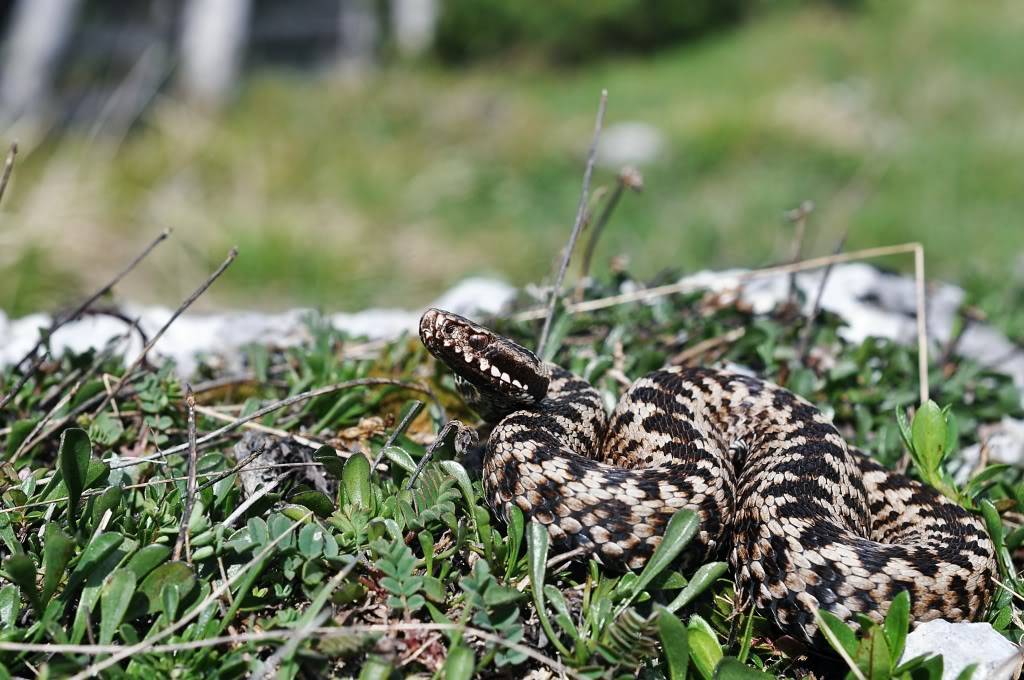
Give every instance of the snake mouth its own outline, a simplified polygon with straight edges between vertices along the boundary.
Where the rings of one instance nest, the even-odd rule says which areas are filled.
[[[445,364],[459,377],[479,390],[520,401],[539,401],[546,395],[549,380],[547,368],[532,352],[512,341],[459,315],[431,307],[421,317],[419,328],[421,341],[428,351]]]

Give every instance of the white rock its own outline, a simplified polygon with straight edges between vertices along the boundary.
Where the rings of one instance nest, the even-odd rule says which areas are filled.
[[[950,622],[940,619],[921,624],[908,635],[901,663],[926,654],[941,654],[943,658],[943,680],[955,680],[962,670],[971,664],[978,664],[971,680],[1013,680],[1020,672],[1023,659],[1020,647],[1010,642],[987,623]]]
[[[958,467],[954,473],[954,480],[961,485],[967,481],[980,460],[982,443],[988,448],[988,461],[995,463],[1001,463],[1017,466],[1024,466],[1024,421],[1005,416],[999,423],[980,426],[978,433],[979,443],[963,449],[959,458]]]
[[[234,368],[240,359],[239,349],[251,343],[273,344],[279,347],[293,346],[310,338],[305,319],[316,313],[311,310],[297,309],[275,314],[237,311],[213,314],[184,314],[171,325],[154,349],[154,354],[173,359],[181,376],[190,376],[198,365],[198,357],[215,355]],[[396,337],[404,332],[415,332],[422,310],[374,309],[352,314],[335,314],[327,318],[335,327],[354,336],[376,339]],[[514,295],[515,289],[502,282],[481,278],[469,278],[460,283],[439,298],[433,305],[466,315],[497,313]],[[56,332],[51,341],[52,350],[58,355],[66,350],[81,352],[93,347],[101,348],[113,339],[125,333],[127,327],[124,322],[109,316],[95,315],[65,325]],[[49,315],[35,314],[11,322],[0,312],[0,366],[19,360],[37,341],[40,329],[51,323]],[[170,317],[173,310],[162,307],[144,307],[127,304],[121,310],[131,318],[138,318],[140,327],[150,338]],[[133,359],[142,350],[142,343],[136,332],[120,351]]]
[[[840,336],[853,343],[861,343],[868,337],[882,337],[906,344],[915,344],[917,335],[915,283],[911,277],[884,272],[864,263],[849,263],[835,266],[831,271],[822,294],[821,308],[841,316],[847,324],[840,331]],[[1018,387],[1024,389],[1024,352],[997,330],[988,325],[975,323],[961,337],[958,348],[960,354],[1012,376]],[[953,284],[929,284],[927,302],[927,329],[932,346],[941,346],[949,341],[965,292]],[[767,313],[785,300],[789,289],[788,273],[742,281],[741,297],[756,313]],[[707,289],[722,293],[741,287],[741,277],[747,270],[736,269],[721,271],[702,271],[681,279],[679,283],[688,290]],[[804,311],[810,312],[822,278],[822,271],[798,273],[796,280],[805,300]]]
[[[665,135],[658,129],[648,123],[634,121],[614,124],[605,129],[602,133],[599,142],[597,162],[604,167],[617,171],[627,165],[640,166],[647,165],[658,159],[666,145]]]

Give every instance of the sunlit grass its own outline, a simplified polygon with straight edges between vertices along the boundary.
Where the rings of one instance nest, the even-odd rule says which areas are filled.
[[[175,226],[180,246],[135,279],[134,297],[172,303],[186,275],[205,270],[236,242],[243,256],[210,298],[222,304],[277,307],[299,304],[346,310],[372,304],[422,305],[457,278],[476,273],[500,274],[519,284],[547,273],[571,221],[599,89],[610,89],[608,122],[645,121],[661,129],[669,143],[660,161],[643,168],[645,192],[624,199],[597,255],[629,254],[636,272],[770,263],[787,255],[790,230],[781,215],[807,198],[817,203],[805,252],[829,252],[846,229],[849,249],[916,239],[925,242],[930,276],[970,282],[978,292],[1005,282],[1022,247],[1020,217],[1024,212],[1024,147],[1021,20],[1014,1],[977,7],[955,2],[871,3],[861,12],[843,13],[812,7],[758,16],[737,30],[657,55],[552,71],[512,64],[492,64],[450,73],[428,66],[396,66],[357,83],[270,73],[250,79],[234,105],[216,122],[163,100],[118,150],[70,140],[43,147],[23,162],[3,220],[13,245],[2,264],[11,286],[4,286],[0,306],[17,313],[74,296],[74,288],[36,285],[56,272],[87,282],[123,253],[116,247],[89,247],[53,236],[75,229],[91,240],[141,242],[161,227]],[[45,167],[56,161],[76,164],[88,188],[57,194]],[[45,247],[48,260],[18,258],[34,244]],[[597,173],[595,185],[612,181],[614,169]]]

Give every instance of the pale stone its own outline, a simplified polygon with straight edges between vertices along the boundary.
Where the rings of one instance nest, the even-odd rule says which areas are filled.
[[[901,663],[923,655],[940,654],[943,658],[943,680],[955,680],[968,665],[978,664],[971,680],[1012,680],[1020,673],[1023,657],[1019,646],[1010,642],[996,631],[989,623],[950,622],[937,619],[921,624],[908,635]]]

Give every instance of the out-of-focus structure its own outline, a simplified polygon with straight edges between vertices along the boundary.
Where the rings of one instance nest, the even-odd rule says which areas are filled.
[[[436,0],[305,0],[299,12],[290,0],[10,0],[0,3],[0,28],[4,35],[3,65],[0,69],[0,124],[7,128],[18,120],[48,118],[117,127],[133,120],[159,90],[172,83],[193,103],[216,107],[229,96],[241,72],[249,65],[282,65],[316,69],[339,68],[347,72],[362,72],[373,65],[384,41],[401,55],[414,55],[426,49],[431,42],[438,9]]]

